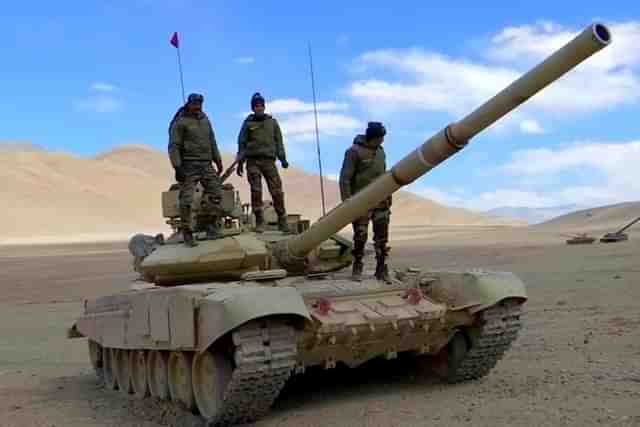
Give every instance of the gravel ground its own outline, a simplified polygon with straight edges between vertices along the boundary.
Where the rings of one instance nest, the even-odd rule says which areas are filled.
[[[485,379],[458,385],[445,385],[433,377],[420,376],[409,361],[372,362],[358,369],[316,370],[291,380],[268,415],[255,426],[494,426],[498,425],[545,426],[640,426],[640,261],[640,237],[623,243],[568,246],[561,239],[538,235],[527,239],[523,232],[495,231],[460,232],[392,243],[394,266],[422,265],[431,268],[478,268],[513,271],[525,281],[531,299],[524,306],[522,334],[500,364]],[[64,334],[82,308],[82,300],[128,288],[133,278],[125,243],[113,244],[0,248],[0,426],[114,426],[123,427],[172,425],[199,426],[197,418],[152,401],[143,402],[101,388],[88,364],[86,340],[67,340]]]

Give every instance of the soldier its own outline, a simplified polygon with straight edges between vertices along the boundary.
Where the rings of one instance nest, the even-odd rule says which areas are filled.
[[[339,180],[342,201],[344,201],[362,189],[386,171],[386,157],[382,145],[386,130],[380,122],[369,122],[365,135],[358,135],[354,138],[353,145],[346,150]],[[391,196],[375,207],[368,211],[367,215],[357,219],[352,223],[354,248],[352,253],[354,258],[352,276],[354,280],[360,281],[362,277],[364,249],[367,239],[369,221],[373,222],[374,243],[376,258],[375,278],[389,283],[390,281],[386,260],[389,250],[387,246],[388,238],[388,229],[390,217]]]
[[[181,215],[182,229],[185,245],[192,247],[197,245],[193,238],[191,222],[191,205],[193,201],[193,193],[198,182],[202,183],[203,189],[202,203],[206,209],[202,209],[210,215],[210,221],[207,227],[207,238],[211,239],[217,237],[217,220],[220,212],[221,192],[219,176],[223,172],[223,167],[214,132],[211,124],[207,116],[202,110],[203,96],[195,93],[189,95],[187,103],[178,110],[170,125],[170,138],[168,149],[170,160],[175,172],[175,178],[181,185],[179,200]],[[216,164],[217,172],[212,168],[212,161]]]
[[[238,163],[237,174],[242,177],[243,171],[243,165],[246,160],[247,167],[247,177],[250,185],[252,210],[256,219],[256,232],[264,232],[264,221],[262,195],[262,176],[264,176],[273,201],[274,208],[278,216],[278,230],[288,233],[284,195],[281,179],[274,160],[279,159],[283,168],[288,168],[281,130],[276,119],[265,113],[265,101],[260,93],[255,93],[251,99],[251,108],[253,113],[248,116],[243,123],[238,138],[238,151],[237,155]]]
[[[160,233],[154,236],[139,234],[134,235],[130,240],[128,246],[130,253],[134,256],[133,265],[133,269],[140,274],[139,280],[144,278],[143,272],[141,266],[142,261],[155,250],[157,246],[164,245],[164,235]]]

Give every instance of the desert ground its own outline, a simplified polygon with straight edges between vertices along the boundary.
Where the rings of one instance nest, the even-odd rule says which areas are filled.
[[[511,350],[486,378],[459,385],[448,385],[431,376],[419,376],[411,364],[395,361],[370,363],[357,370],[312,371],[291,380],[275,403],[271,413],[255,426],[488,426],[505,425],[542,426],[640,426],[640,312],[637,305],[640,300],[640,233],[631,233],[629,242],[568,246],[557,230],[541,227],[421,227],[397,227],[392,242],[393,267],[419,266],[430,269],[483,269],[515,271],[526,283],[530,298],[524,307],[522,333]],[[86,339],[67,340],[64,333],[82,309],[82,300],[127,289],[134,279],[125,242],[113,243],[0,247],[0,426],[132,426],[199,425],[196,419],[157,405],[103,389],[89,366]]]

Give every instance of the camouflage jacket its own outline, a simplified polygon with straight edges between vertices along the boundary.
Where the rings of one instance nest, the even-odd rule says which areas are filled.
[[[254,157],[259,157],[275,159],[282,161],[286,161],[286,155],[283,142],[282,134],[277,120],[266,113],[262,120],[256,118],[254,114],[250,114],[243,123],[238,138],[238,157],[242,159],[242,156],[249,158]]]
[[[174,168],[181,166],[183,161],[195,160],[206,161],[213,161],[218,163],[221,159],[213,129],[207,115],[203,112],[196,116],[187,112],[180,112],[176,118],[170,129],[170,138],[168,148],[170,160]]]
[[[386,156],[382,146],[374,148],[367,145],[364,135],[357,135],[354,139],[353,144],[350,148],[346,150],[339,180],[341,198],[343,201],[355,194],[378,177],[386,172]]]

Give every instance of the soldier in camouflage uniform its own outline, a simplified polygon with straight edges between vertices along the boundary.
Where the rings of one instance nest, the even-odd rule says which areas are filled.
[[[153,236],[142,234],[135,234],[129,241],[128,248],[130,252],[134,257],[133,262],[133,269],[140,274],[139,279],[144,279],[143,270],[142,272],[141,265],[142,261],[155,250],[157,246],[164,245],[164,236],[160,233]]]
[[[274,208],[278,216],[278,229],[284,232],[288,232],[287,217],[281,179],[275,161],[279,159],[283,168],[288,168],[281,130],[276,119],[265,113],[265,100],[258,92],[251,97],[251,108],[254,113],[249,115],[243,123],[238,138],[238,151],[237,155],[238,163],[237,174],[242,177],[244,164],[246,161],[248,181],[250,185],[252,210],[256,220],[256,232],[262,232],[264,228],[264,222],[262,192],[262,177],[266,179],[267,186],[272,198]]]
[[[217,234],[217,220],[220,213],[221,191],[219,175],[224,171],[214,132],[211,124],[207,116],[202,110],[203,96],[199,94],[190,94],[187,103],[178,110],[171,123],[169,132],[170,138],[168,149],[170,160],[175,172],[175,178],[181,185],[179,200],[181,212],[182,232],[186,246],[197,246],[193,238],[191,219],[191,206],[193,202],[193,194],[198,181],[203,185],[203,212],[208,212],[210,220],[207,226],[207,238],[215,238]],[[213,169],[212,162],[216,164],[217,172]]]
[[[339,180],[342,201],[344,201],[365,187],[386,171],[386,157],[382,145],[386,131],[383,125],[378,122],[369,122],[365,135],[358,135],[354,138],[353,145],[346,150]],[[362,260],[367,239],[369,220],[373,223],[373,237],[376,256],[376,266],[375,277],[386,282],[390,282],[386,260],[389,250],[387,246],[388,238],[388,229],[390,218],[391,196],[374,208],[369,210],[366,216],[357,219],[352,223],[354,248],[352,253],[354,258],[353,267],[353,280],[361,281],[363,266]]]

